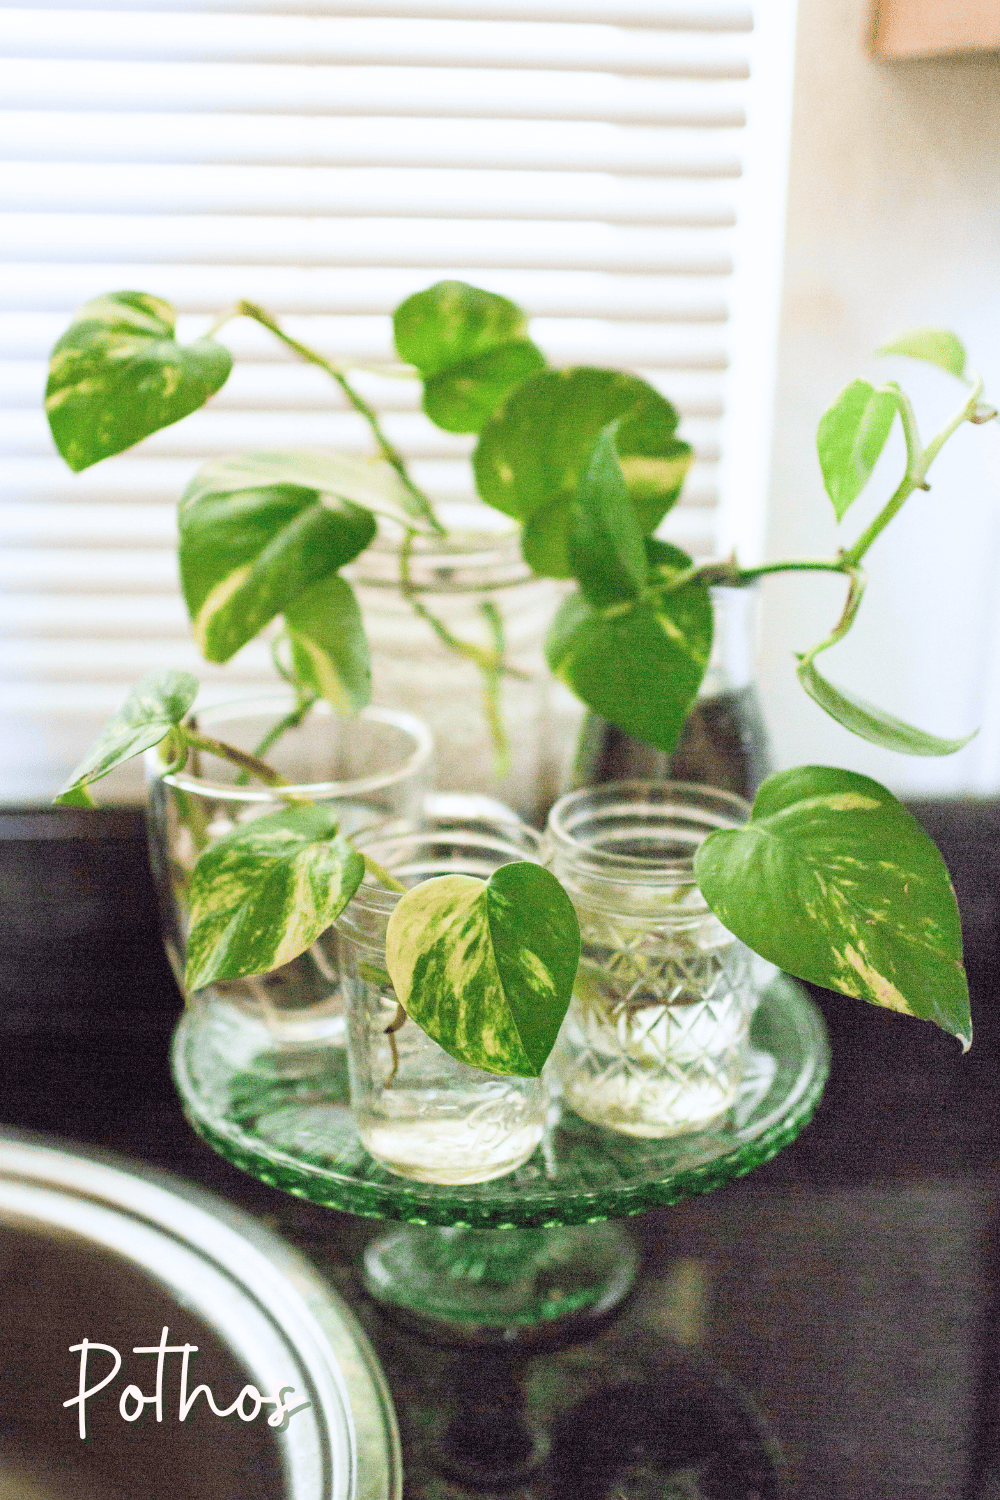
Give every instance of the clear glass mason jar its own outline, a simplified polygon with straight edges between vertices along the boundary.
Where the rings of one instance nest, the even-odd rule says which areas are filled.
[[[384,525],[375,542],[345,571],[357,593],[371,649],[374,696],[378,702],[418,714],[427,722],[436,740],[436,783],[445,791],[485,794],[505,801],[520,817],[541,827],[549,807],[567,785],[583,708],[549,672],[544,659],[544,638],[568,585],[533,575],[521,557],[519,528],[511,519],[484,505],[450,503],[438,507],[448,537],[419,537],[414,544],[409,573],[415,601],[456,638],[490,651],[495,645],[488,614],[493,609],[502,626],[508,672],[500,683],[499,710],[509,747],[509,765],[500,767],[484,707],[483,680],[477,665],[448,646],[400,589],[400,536]]]
[[[467,1065],[451,1057],[409,1018],[393,1030],[401,1012],[385,965],[386,929],[400,896],[367,876],[338,922],[340,965],[348,1011],[348,1059],[352,1107],[360,1138],[369,1153],[394,1173],[420,1181],[454,1185],[490,1181],[527,1162],[541,1139],[549,1106],[546,1080],[500,1076]],[[461,873],[487,880],[494,870],[517,859],[541,860],[541,838],[525,825],[507,822],[489,829],[443,824],[426,832],[396,835],[375,829],[357,839],[357,845],[408,887],[440,875]]]
[[[757,996],[750,952],[714,917],[694,881],[693,860],[697,847],[712,830],[740,825],[750,815],[748,804],[731,794],[684,783],[637,780],[577,791],[560,799],[550,813],[548,832],[551,868],[569,893],[580,921],[583,952],[573,997],[551,1060],[569,1106],[586,1120],[628,1135],[658,1139],[699,1131],[721,1120],[733,1105],[747,1060],[749,1023]]]
[[[263,758],[293,784],[287,790],[338,811],[345,834],[380,823],[399,828],[418,827],[429,782],[433,742],[427,727],[417,717],[381,708],[367,708],[354,718],[339,717],[326,703],[317,703],[299,726],[284,733]],[[146,754],[149,793],[148,830],[151,864],[158,891],[165,948],[182,991],[188,919],[188,885],[195,862],[206,848],[236,827],[289,805],[279,791],[252,780],[242,785],[238,768],[226,760],[198,751],[197,770],[166,774],[156,749]],[[345,1024],[335,957],[335,938],[332,928],[298,958],[259,978],[214,983],[199,994],[232,1002],[263,1020],[276,1039],[293,1041],[342,1036]],[[264,737],[294,707],[291,693],[275,692],[197,711],[197,725],[205,734],[253,754]]]

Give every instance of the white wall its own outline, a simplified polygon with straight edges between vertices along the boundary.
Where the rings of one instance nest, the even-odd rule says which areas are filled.
[[[767,556],[824,556],[851,542],[902,473],[900,438],[838,530],[821,484],[814,444],[816,421],[837,391],[852,377],[896,378],[916,395],[925,441],[962,397],[958,384],[912,361],[871,361],[869,353],[891,334],[918,325],[951,326],[962,336],[993,397],[1000,401],[1000,55],[899,62],[875,61],[861,47],[872,0],[800,0],[796,46],[785,258],[782,284]],[[762,594],[760,679],[779,766],[810,762],[842,765],[877,777],[899,794],[997,791],[1000,783],[1000,426],[962,429],[931,473],[932,491],[916,495],[867,556],[871,584],[852,636],[817,663],[834,681],[930,731],[953,737],[982,724],[980,737],[955,757],[917,759],[879,750],[846,733],[806,698],[795,679],[793,654],[825,636],[840,612],[841,581],[818,574],[769,580]]]

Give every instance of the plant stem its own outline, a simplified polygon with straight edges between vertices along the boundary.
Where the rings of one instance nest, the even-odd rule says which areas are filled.
[[[474,643],[465,641],[453,634],[446,625],[423,604],[412,581],[410,566],[416,532],[409,530],[406,534],[400,549],[400,590],[416,614],[427,623],[445,646],[474,663],[483,672],[498,672],[522,680],[528,680],[528,674],[505,663],[502,654],[495,650],[486,650]]]
[[[760,578],[771,574],[800,571],[822,571],[844,573],[849,570],[840,557],[833,559],[791,559],[762,564],[742,569],[734,559],[695,565],[671,581],[668,592],[672,592],[692,581],[730,587],[746,587]]]
[[[926,474],[945,443],[964,422],[974,417],[983,385],[982,379],[977,377],[971,395],[952,419],[930,442],[922,452],[912,452],[911,438],[904,418],[904,430],[907,434],[908,461],[906,474],[887,503],[851,547],[843,555],[843,561],[853,568],[859,563],[872,544],[898,512],[910,495],[918,488],[927,489]]]
[[[271,788],[280,789],[291,785],[285,777],[254,755],[240,750],[214,738],[186,728],[187,740],[192,747],[226,760]],[[309,800],[296,796],[289,796],[287,800],[303,803]]]
[[[493,639],[493,650],[488,650],[458,637],[422,602],[413,583],[410,568],[413,544],[416,534],[411,530],[406,533],[400,551],[400,590],[417,616],[429,625],[443,645],[474,664],[482,676],[484,712],[493,745],[496,774],[501,777],[509,770],[510,759],[509,744],[500,711],[499,693],[502,676],[507,675],[523,681],[528,680],[528,674],[507,664],[504,659],[503,619],[491,600],[483,601],[480,607]]]
[[[221,312],[206,333],[201,336],[206,340],[211,339],[218,333],[225,324],[240,314],[240,309],[239,305],[235,305]]]
[[[186,730],[187,739],[190,746],[227,760],[272,788],[279,790],[290,785],[286,778],[258,758],[212,737]],[[368,855],[362,853],[365,867],[385,888],[402,893],[407,889],[380,864]],[[314,806],[312,799],[286,794],[286,801],[302,806]]]
[[[366,871],[382,884],[387,889],[401,893],[405,892],[406,887],[388,872],[385,868],[366,853],[362,853]]]
[[[827,638],[798,657],[801,663],[809,663],[821,652],[838,643],[847,633],[854,621],[863,597],[867,581],[864,571],[852,566],[849,570],[850,583],[840,618]]]
[[[401,454],[385,433],[374,409],[355,389],[343,372],[318,352],[285,332],[271,315],[255,304],[241,300],[237,305],[237,312],[254,320],[264,326],[304,360],[320,368],[334,380],[354,410],[364,418],[372,433],[382,458],[391,466],[410,495],[416,502],[421,512],[439,534],[445,534],[445,529],[437,519],[431,500],[412,479]]]
[[[501,703],[502,667],[505,654],[505,635],[502,617],[493,599],[481,601],[480,610],[492,636],[494,652],[500,665],[495,669],[482,669],[484,710],[494,747],[494,771],[499,780],[509,774],[511,764],[510,743],[503,721]]]
[[[254,750],[254,757],[261,758],[273,747],[284,733],[299,726],[306,715],[317,701],[317,695],[309,695],[298,700],[294,708],[267,731]]]

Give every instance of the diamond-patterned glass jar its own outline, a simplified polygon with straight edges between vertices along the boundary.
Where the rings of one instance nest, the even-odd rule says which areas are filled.
[[[694,880],[693,861],[697,846],[715,829],[740,825],[750,815],[747,803],[731,794],[684,783],[634,781],[581,790],[562,797],[551,810],[548,833],[552,868],[572,898],[581,924],[582,954],[573,998],[552,1059],[568,1106],[589,1121],[629,1135],[659,1139],[698,1131],[720,1121],[733,1105],[747,1059],[749,1022],[757,996],[749,950],[725,929],[709,909]]]
[[[514,1170],[528,1160],[540,1142],[548,1113],[548,1079],[496,1075],[452,1058],[401,1009],[384,963],[388,922],[401,896],[368,874],[336,923],[343,988],[348,1004],[348,1059],[352,1108],[361,1143],[376,1160],[396,1174],[422,1182],[458,1185],[486,1182]],[[519,860],[541,861],[541,836],[518,821],[503,821],[490,828],[484,823],[437,823],[416,833],[371,829],[356,837],[356,846],[408,887],[438,876],[463,873],[485,881],[501,866]]]

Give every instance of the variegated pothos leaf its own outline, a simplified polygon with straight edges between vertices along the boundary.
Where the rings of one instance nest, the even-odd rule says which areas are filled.
[[[144,675],[134,687],[120,710],[108,722],[84,759],[77,765],[67,783],[55,800],[65,805],[85,806],[92,805],[86,786],[100,779],[121,763],[159,744],[175,725],[179,724],[188,712],[198,691],[197,679],[190,673],[178,671],[156,671]]]
[[[551,669],[593,712],[667,754],[674,749],[703,678],[710,655],[713,633],[712,608],[707,584],[693,580],[674,590],[658,589],[672,575],[683,571],[691,559],[668,544],[646,539],[650,586],[641,597],[598,609],[580,593],[570,594],[557,612],[546,641],[546,658]]]
[[[337,831],[337,817],[323,806],[291,807],[252,821],[219,839],[202,854],[193,870],[189,890],[190,916],[185,983],[193,991],[217,980],[237,979],[266,973],[302,954],[337,917],[354,894],[364,874],[364,859]]]
[[[806,656],[799,664],[797,675],[807,694],[828,714],[851,732],[876,745],[906,754],[929,756],[941,756],[955,753],[969,743],[979,731],[975,730],[965,736],[951,739],[933,735],[901,720],[861,698],[836,687],[819,673],[813,661]]]
[[[317,583],[285,608],[284,617],[291,645],[296,677],[341,714],[352,716],[371,701],[371,661],[360,608],[351,586],[341,577],[334,575]]]
[[[179,559],[185,599],[198,645],[206,659],[224,663],[275,617],[321,580],[328,579],[366,548],[375,535],[376,521],[370,511],[343,500],[323,501],[316,490],[281,483],[252,489],[212,488],[213,478],[202,471],[192,482],[179,504]]]
[[[575,496],[602,429],[618,419],[614,445],[642,534],[651,534],[678,497],[693,456],[689,445],[676,437],[678,414],[671,404],[643,379],[622,372],[580,367],[542,372],[521,383],[485,423],[473,459],[477,488],[484,501],[525,524],[522,544],[525,557],[536,573],[560,577],[572,576],[568,539]]]
[[[211,339],[201,339],[183,347],[175,339],[175,310],[166,302],[143,292],[123,291],[100,296],[84,304],[51,353],[45,405],[55,445],[71,469],[78,472],[108,456],[124,451],[150,434],[176,422],[197,409],[226,382],[233,362],[227,348]]]
[[[570,899],[552,873],[531,862],[516,862],[497,869],[487,882],[461,874],[441,876],[412,888],[399,901],[387,926],[386,963],[397,995],[411,1018],[450,1055],[473,1067],[499,1074],[536,1077],[548,1057],[568,1006],[579,957],[579,927]]]
[[[431,529],[427,512],[406,488],[395,469],[382,457],[360,457],[324,450],[301,449],[290,451],[253,451],[217,458],[200,467],[184,496],[186,502],[283,484],[314,491],[337,501],[346,501],[403,526],[424,531]]]
[[[841,392],[821,419],[817,431],[817,450],[825,486],[839,521],[865,487],[883,450],[898,409],[897,395],[893,390],[876,389],[869,381],[855,379]]]
[[[544,356],[526,335],[527,319],[522,310],[509,299],[456,280],[440,282],[406,299],[394,313],[394,337],[400,358],[416,366],[424,382],[423,408],[430,419],[447,431],[478,432],[491,412],[518,384],[545,366]]]
[[[627,487],[614,442],[615,423],[602,430],[578,488],[572,508],[568,539],[568,552],[573,574],[589,603],[598,608],[637,598],[646,585],[648,565],[643,536]]]
[[[841,769],[809,765],[773,775],[761,785],[749,824],[712,833],[696,852],[695,871],[699,886],[719,920],[756,952],[797,977],[890,1009],[935,1022],[969,1047],[972,1030],[957,903],[942,856],[919,824],[886,788],[868,777]]]

